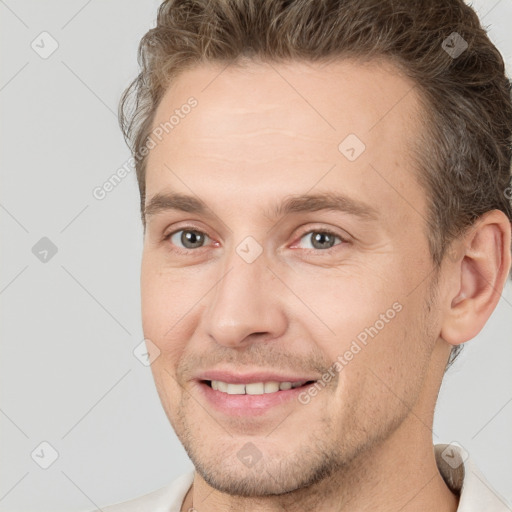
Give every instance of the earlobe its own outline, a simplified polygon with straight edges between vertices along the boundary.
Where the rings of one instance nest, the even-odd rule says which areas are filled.
[[[465,249],[459,259],[450,267],[457,275],[457,289],[448,299],[449,307],[444,316],[440,336],[451,345],[458,345],[475,337],[481,330],[493,312],[500,298],[509,272],[511,261],[510,245],[511,241],[511,227],[510,222],[504,213],[498,210],[494,210],[484,214],[464,236],[461,245]]]

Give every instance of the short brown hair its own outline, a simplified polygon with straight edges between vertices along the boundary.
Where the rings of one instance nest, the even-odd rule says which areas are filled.
[[[424,132],[417,141],[418,179],[426,191],[429,208],[426,231],[433,262],[438,268],[449,244],[486,212],[495,209],[502,210],[512,222],[511,190],[512,126],[511,85],[506,76],[503,57],[489,39],[473,9],[460,0],[165,0],[159,7],[156,26],[144,35],[139,46],[138,56],[141,72],[123,94],[119,108],[119,117],[124,136],[134,155],[141,200],[141,212],[144,225],[146,151],[141,153],[151,132],[156,110],[171,81],[182,71],[201,63],[236,63],[248,58],[272,62],[295,60],[326,61],[346,57],[358,59],[385,58],[392,62],[417,85],[424,108]]]

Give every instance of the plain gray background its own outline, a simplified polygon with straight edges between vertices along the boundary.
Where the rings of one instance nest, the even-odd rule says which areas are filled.
[[[131,353],[143,338],[140,319],[139,272],[142,243],[138,193],[134,171],[101,202],[91,192],[111,176],[130,156],[117,124],[117,105],[122,91],[138,71],[135,55],[140,38],[155,22],[158,1],[88,0],[56,1],[0,0],[2,61],[0,82],[2,159],[1,164],[3,185],[0,198],[0,219],[4,237],[0,281],[2,345],[0,505],[0,511],[82,511],[137,496],[164,485],[192,466],[169,424],[158,399],[150,371]],[[434,424],[434,443],[456,441],[466,448],[497,491],[512,503],[512,288],[509,283],[497,309],[481,334],[469,343],[443,383]],[[512,0],[476,1],[475,5],[512,70]],[[59,456],[46,470],[34,461],[48,462],[52,450],[41,442],[48,442]],[[53,44],[59,47],[48,57]]]

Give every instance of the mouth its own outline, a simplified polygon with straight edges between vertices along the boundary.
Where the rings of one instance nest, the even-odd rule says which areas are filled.
[[[292,408],[301,408],[305,407],[300,399],[301,395],[318,382],[314,380],[284,381],[234,382],[228,382],[220,380],[204,380],[196,380],[200,393],[208,407],[224,416],[235,416],[239,418],[246,417],[262,416],[268,414],[285,414]]]

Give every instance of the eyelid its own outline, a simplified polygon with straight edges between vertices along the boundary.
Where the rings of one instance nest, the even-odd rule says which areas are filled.
[[[180,231],[193,231],[201,233],[207,235],[211,239],[213,239],[204,228],[196,226],[189,224],[181,225],[175,226],[169,231],[165,230],[161,240],[166,240],[176,233]]]

